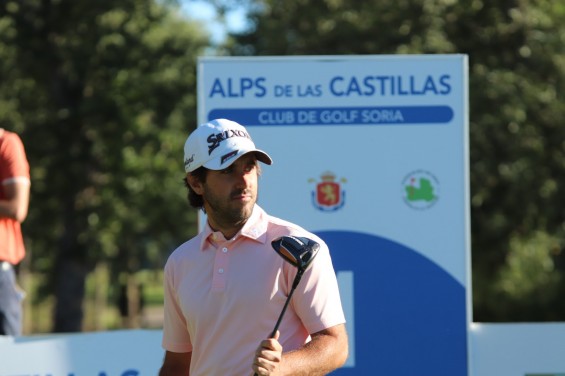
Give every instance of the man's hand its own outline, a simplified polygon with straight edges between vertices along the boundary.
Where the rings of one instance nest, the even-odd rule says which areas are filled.
[[[263,340],[256,351],[252,367],[257,375],[280,375],[280,370],[282,358],[282,353],[283,349],[281,345],[278,341],[280,334],[278,330],[273,338]]]

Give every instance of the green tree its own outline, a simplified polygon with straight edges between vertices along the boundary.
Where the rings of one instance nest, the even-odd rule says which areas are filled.
[[[565,187],[565,128],[561,125],[565,111],[565,3],[536,0],[485,1],[469,0],[456,1],[394,0],[349,1],[339,0],[301,0],[293,1],[257,0],[247,2],[250,13],[250,29],[234,35],[226,46],[225,53],[239,55],[294,55],[463,53],[469,55],[470,97],[471,204],[474,317],[475,321],[565,320],[564,287],[562,280],[565,273],[563,243],[565,232],[565,195],[561,187]],[[545,266],[525,268],[527,257],[523,250],[536,248],[536,261]],[[538,305],[535,309],[527,309],[527,315],[519,313],[524,307]],[[543,299],[529,300],[533,294],[543,294]],[[214,1],[221,7],[227,7],[228,2]]]
[[[44,0],[8,1],[0,2],[0,100],[0,126],[21,132],[30,161],[32,176],[32,193],[29,216],[24,226],[35,270],[49,272],[53,277],[46,289],[55,292],[56,304],[53,330],[58,332],[81,331],[82,307],[86,276],[99,260],[111,263],[115,277],[119,271],[133,272],[146,267],[160,268],[169,252],[182,240],[195,231],[195,212],[188,209],[183,191],[182,142],[195,123],[196,57],[208,45],[208,38],[196,25],[182,18],[174,3],[145,0],[94,1]]]

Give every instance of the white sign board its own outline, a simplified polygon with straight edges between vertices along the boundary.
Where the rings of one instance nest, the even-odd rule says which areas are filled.
[[[565,323],[499,323],[493,324],[473,323],[471,329],[472,354],[471,359],[473,376],[503,376],[507,375],[520,376],[565,376]]]
[[[42,335],[22,337],[8,337],[0,336],[0,376],[80,376],[84,375],[101,376],[133,376],[156,375],[162,363],[164,352],[160,345],[162,336],[162,330],[126,330],[120,331],[58,335]]]
[[[259,204],[271,214],[294,222],[320,235],[330,246],[345,306],[352,351],[347,364],[335,374],[359,374],[456,376],[468,375],[468,328],[470,320],[469,246],[467,57],[463,55],[415,55],[411,56],[329,56],[238,58],[201,58],[198,67],[198,124],[217,118],[227,118],[245,125],[258,147],[268,152],[274,159],[274,165],[264,167],[259,189]]]

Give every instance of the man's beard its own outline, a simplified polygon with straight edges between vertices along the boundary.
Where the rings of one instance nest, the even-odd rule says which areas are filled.
[[[208,203],[209,208],[208,215],[210,215],[209,211],[213,212],[214,219],[222,226],[232,226],[243,225],[248,220],[252,213],[254,205],[257,200],[257,196],[252,197],[252,200],[243,206],[236,207],[232,207],[227,203],[208,193],[203,195],[204,200]],[[237,190],[239,191],[232,192],[229,200],[231,201],[234,196],[251,193],[245,190]]]

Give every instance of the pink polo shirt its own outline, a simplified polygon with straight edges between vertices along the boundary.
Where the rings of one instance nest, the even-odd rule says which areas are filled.
[[[305,236],[319,242],[321,247],[311,266],[304,274],[300,283],[295,291],[279,328],[281,335],[279,339],[285,352],[299,347],[310,340],[309,333],[313,333],[345,322],[335,274],[327,246],[320,238],[296,225],[268,215],[256,204],[252,215],[240,232],[232,240],[226,240],[220,232],[213,232],[208,225],[202,232],[176,249],[169,258],[165,267],[163,348],[172,352],[192,352],[190,375],[251,375],[254,353],[260,342],[269,336],[289,294],[296,271],[294,267],[283,260],[271,247],[271,241],[282,235]]]

